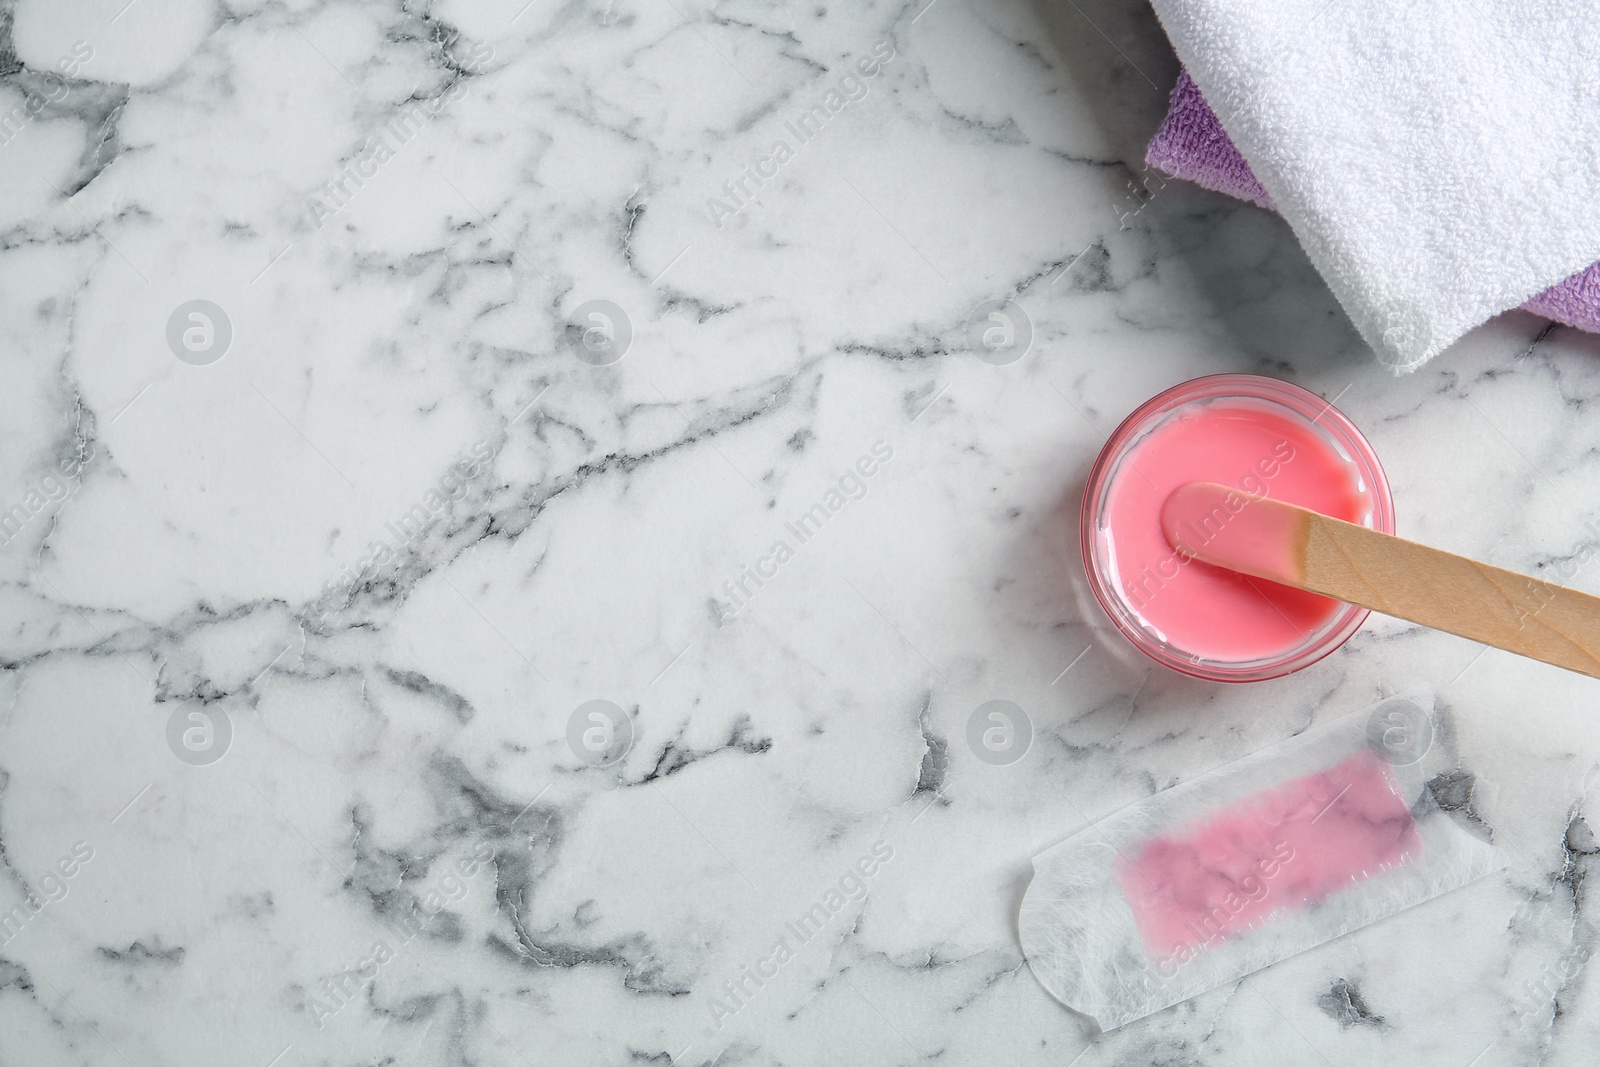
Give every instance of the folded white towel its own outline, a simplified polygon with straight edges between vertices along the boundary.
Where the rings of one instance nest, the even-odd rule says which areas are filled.
[[[1368,343],[1388,365],[1401,369],[1416,368],[1473,327],[1600,259],[1600,4],[1575,0],[1431,0],[1403,5],[1377,0],[1152,0],[1174,47],[1225,128]]]

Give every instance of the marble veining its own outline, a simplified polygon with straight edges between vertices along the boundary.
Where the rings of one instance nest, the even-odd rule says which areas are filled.
[[[1600,341],[1519,312],[1497,318],[1412,377],[1378,368],[1279,219],[1145,170],[1142,147],[1159,123],[1177,66],[1148,7],[1127,0],[946,0],[840,5],[611,0],[5,0],[0,3],[0,361],[0,1064],[430,1064],[1245,1063],[1588,1064],[1600,1030],[1592,872],[1599,733],[1593,681],[1391,620],[1374,619],[1340,652],[1290,679],[1231,689],[1153,670],[1103,631],[1078,577],[1075,498],[1104,435],[1149,394],[1204,372],[1275,373],[1335,400],[1372,439],[1393,481],[1401,534],[1598,591]],[[1023,962],[1014,924],[1033,855],[1128,803],[1417,682],[1434,686],[1458,727],[1440,805],[1489,826],[1516,860],[1500,874],[1109,1034],[1049,998]]]

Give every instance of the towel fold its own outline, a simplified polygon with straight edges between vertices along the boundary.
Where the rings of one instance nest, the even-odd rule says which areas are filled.
[[[1376,0],[1153,0],[1154,7],[1198,91],[1191,100],[1174,99],[1174,109],[1208,107],[1219,130],[1184,120],[1174,131],[1169,154],[1211,153],[1210,177],[1283,215],[1357,328],[1383,361],[1397,369],[1413,369],[1491,316],[1519,305],[1586,329],[1600,324],[1600,271],[1590,265],[1600,258],[1600,20],[1583,0],[1440,0],[1424,5],[1392,5]],[[1218,137],[1237,146],[1237,162],[1219,153]]]
[[[1273,202],[1225,131],[1186,70],[1181,70],[1171,96],[1168,115],[1147,149],[1146,162],[1169,175],[1274,210]],[[1522,305],[1524,310],[1584,331],[1600,333],[1600,262],[1543,291]]]

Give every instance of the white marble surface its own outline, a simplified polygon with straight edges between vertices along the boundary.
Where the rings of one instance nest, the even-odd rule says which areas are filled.
[[[1381,619],[1334,656],[1290,679],[1234,689],[1149,670],[1099,634],[1075,586],[1075,498],[1099,442],[1121,416],[1158,389],[1203,372],[1261,370],[1337,398],[1386,458],[1405,534],[1600,591],[1600,341],[1514,313],[1484,327],[1414,377],[1379,370],[1277,218],[1171,182],[1129,193],[1176,68],[1149,10],[1129,0],[940,0],[931,7],[644,0],[360,3],[21,0],[3,5],[0,109],[20,108],[0,149],[0,504],[16,519],[0,554],[0,915],[23,915],[0,947],[0,1065],[1077,1063],[1584,1064],[1600,1035],[1600,986],[1592,977],[1597,682]],[[1052,1001],[1021,960],[1014,918],[1033,854],[1127,803],[1377,697],[1420,682],[1458,718],[1461,797],[1517,856],[1506,872],[1110,1034]],[[1013,765],[980,762],[965,740],[973,710],[1001,698],[1026,710],[1034,742]],[[973,354],[968,315],[992,299],[1021,307],[1032,345],[1005,366]],[[577,709],[598,699],[623,708],[632,746],[608,767],[568,737]],[[631,342],[610,365],[589,308],[598,299],[622,310]],[[785,960],[772,952],[791,922],[821,902],[831,917]],[[215,304],[211,332],[175,314],[192,299]],[[827,517],[804,541],[788,527],[819,502]]]

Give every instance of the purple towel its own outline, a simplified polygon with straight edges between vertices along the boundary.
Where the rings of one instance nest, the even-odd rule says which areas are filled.
[[[1275,205],[1229,137],[1187,72],[1180,71],[1165,121],[1149,145],[1146,162],[1169,174],[1270,209]],[[1600,262],[1527,300],[1522,309],[1584,331],[1600,333]]]

